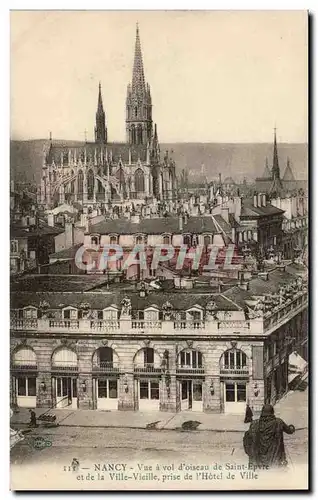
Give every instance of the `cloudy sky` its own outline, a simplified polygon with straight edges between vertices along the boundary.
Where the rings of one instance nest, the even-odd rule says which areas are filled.
[[[274,124],[278,127],[278,140],[285,142],[307,142],[307,15],[305,11],[205,12],[111,12],[23,11],[11,13],[11,136],[16,139],[46,138],[52,130],[53,138],[83,140],[86,128],[88,140],[93,140],[93,133],[99,80],[101,80],[110,140],[125,140],[125,101],[127,84],[131,80],[136,22],[139,23],[146,79],[151,86],[154,119],[158,124],[159,139],[163,142],[272,142]]]

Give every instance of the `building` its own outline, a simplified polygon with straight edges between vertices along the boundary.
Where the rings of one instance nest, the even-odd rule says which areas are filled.
[[[175,287],[155,289],[141,287],[138,291],[133,284],[124,283],[105,288],[105,276],[62,277],[29,276],[12,282],[11,311],[11,404],[19,406],[102,410],[167,411],[179,411],[188,410],[221,413],[244,413],[247,401],[255,411],[260,409],[265,402],[274,403],[288,391],[288,365],[291,354],[297,353],[306,358],[308,296],[306,282],[288,272],[288,268],[277,268],[247,281],[243,279],[223,292],[193,285],[191,290]]]
[[[10,274],[15,274],[27,271],[32,272],[40,266],[49,263],[49,255],[55,251],[55,237],[64,231],[60,228],[55,226],[51,227],[34,212],[29,216],[23,216],[19,222],[12,222],[10,228]]]
[[[102,96],[101,83],[99,87],[95,129],[94,127],[95,142],[76,143],[67,145],[55,144],[50,137],[50,147],[44,159],[41,185],[38,202],[42,206],[49,209],[60,204],[76,202],[86,207],[106,206],[113,201],[121,203],[126,200],[171,199],[175,197],[176,182],[175,165],[167,152],[161,160],[157,128],[152,119],[152,103],[150,87],[145,79],[139,31],[137,25],[132,80],[127,89],[126,108],[126,143],[109,142],[106,119]]]
[[[269,167],[267,158],[266,157],[264,172],[262,177],[256,178],[255,183],[255,191],[266,193],[272,197],[281,197],[289,193],[293,193],[300,190],[304,191],[308,190],[307,180],[296,180],[291,167],[290,159],[287,157],[287,164],[283,176],[281,176],[276,133],[276,127],[274,133],[273,158],[271,170]]]

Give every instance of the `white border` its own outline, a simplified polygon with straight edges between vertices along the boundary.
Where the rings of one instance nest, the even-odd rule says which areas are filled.
[[[212,2],[199,0],[193,1],[185,0],[181,1],[167,0],[148,2],[118,0],[105,2],[93,0],[89,2],[81,0],[73,1],[64,0],[46,1],[35,0],[26,2],[20,1],[9,1],[3,0],[0,7],[1,87],[1,131],[0,135],[1,145],[1,187],[2,191],[0,196],[2,220],[1,249],[1,262],[3,266],[1,277],[1,355],[0,366],[3,367],[1,380],[3,408],[0,413],[2,437],[0,450],[2,479],[0,483],[1,498],[7,498],[12,494],[8,491],[9,483],[9,463],[8,459],[9,447],[8,429],[9,425],[9,365],[8,361],[9,343],[9,305],[7,299],[9,295],[9,234],[8,230],[9,224],[9,83],[9,10],[107,10],[141,10],[212,10],[302,10],[306,9],[315,14],[315,3],[291,0],[287,1],[271,0],[254,2],[250,1],[216,1]],[[313,226],[312,249],[313,262],[318,262],[315,238],[318,221],[318,215],[313,192],[312,215]],[[311,357],[314,362],[318,343],[314,338],[318,332],[316,318],[314,318],[311,331],[311,341],[310,346],[315,349]],[[313,131],[311,149],[312,156],[317,133],[314,127],[314,120],[316,108],[312,109],[313,101],[310,109]],[[312,157],[312,166],[314,173],[312,180],[313,187],[318,185],[317,170],[314,157]],[[318,307],[316,294],[312,293],[312,309],[316,311]],[[313,36],[312,52],[317,55],[316,37]],[[317,417],[317,397],[313,405],[313,414]],[[316,278],[317,266],[313,273],[312,279]],[[222,498],[231,497],[231,493],[220,496]],[[272,499],[281,495],[268,494]],[[316,441],[313,454],[316,460]],[[313,81],[315,81],[316,67],[314,69]],[[64,494],[59,494],[57,498],[64,498]],[[191,494],[192,499],[200,495]],[[315,461],[311,465],[314,472]],[[112,493],[107,493],[107,497],[112,497]],[[219,495],[213,491],[214,497]],[[312,380],[313,387],[316,380]],[[80,498],[79,493],[74,496]],[[91,493],[86,494],[92,498]],[[312,427],[315,421],[313,417]]]

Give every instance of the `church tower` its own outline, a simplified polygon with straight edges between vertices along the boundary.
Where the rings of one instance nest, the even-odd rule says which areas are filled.
[[[96,116],[95,137],[95,142],[99,144],[106,144],[107,142],[107,131],[105,115],[101,91],[101,83],[99,83],[99,87],[98,100]]]
[[[136,36],[132,81],[128,86],[127,90],[126,107],[126,131],[127,143],[135,145],[148,145],[152,137],[152,105],[150,87],[145,81],[141,47],[138,24],[137,23],[136,32]]]

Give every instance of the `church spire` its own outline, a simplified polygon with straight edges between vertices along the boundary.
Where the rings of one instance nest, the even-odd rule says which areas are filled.
[[[274,139],[273,156],[272,175],[273,179],[280,179],[280,172],[278,154],[277,144],[276,131],[276,126],[274,129]]]
[[[101,144],[107,143],[107,131],[105,114],[103,104],[101,89],[101,82],[99,82],[99,86],[98,99],[96,116],[95,137],[95,142]]]
[[[140,95],[144,94],[146,90],[144,72],[142,55],[140,38],[139,33],[139,27],[137,22],[136,29],[135,49],[134,58],[133,70],[132,81],[132,89],[133,93]]]
[[[142,145],[148,144],[152,137],[152,106],[150,88],[148,83],[146,83],[145,79],[140,39],[138,23],[136,29],[135,47],[132,77],[132,80],[127,89],[126,110],[126,126],[127,142],[131,144]]]

